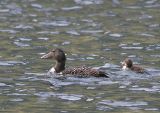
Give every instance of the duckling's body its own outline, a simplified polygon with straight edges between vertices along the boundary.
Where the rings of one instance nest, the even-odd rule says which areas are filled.
[[[97,69],[95,69],[88,67],[84,66],[74,67],[65,68],[66,57],[64,51],[58,48],[57,49],[53,49],[52,51],[45,55],[40,58],[45,59],[52,59],[56,60],[56,62],[55,66],[50,69],[49,72],[49,73],[55,75],[53,74],[58,74],[56,75],[60,74],[64,76],[71,75],[72,75],[80,77],[87,77],[91,76],[98,77],[108,77],[105,72]]]

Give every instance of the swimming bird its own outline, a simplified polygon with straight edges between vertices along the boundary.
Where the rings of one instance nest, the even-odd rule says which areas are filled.
[[[131,59],[127,58],[121,63],[122,65],[122,69],[126,70],[130,70],[129,69],[137,73],[144,73],[145,71],[145,69],[137,65],[134,65]]]
[[[106,75],[108,74],[104,72],[104,71],[96,69],[94,69],[90,67],[82,66],[74,67],[70,67],[66,68],[65,65],[66,61],[66,57],[64,51],[61,49],[57,48],[50,51],[50,52],[46,54],[41,57],[43,59],[54,59],[56,62],[55,66],[53,67],[49,70],[49,74],[54,75],[64,75],[62,76],[72,75],[80,77],[87,77],[91,76],[98,77],[109,77]]]

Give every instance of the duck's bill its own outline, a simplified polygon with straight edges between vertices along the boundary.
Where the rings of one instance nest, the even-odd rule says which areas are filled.
[[[52,57],[52,52],[49,52],[49,53],[42,56],[41,59],[51,59]]]
[[[125,62],[123,61],[120,62],[121,65],[125,65]]]

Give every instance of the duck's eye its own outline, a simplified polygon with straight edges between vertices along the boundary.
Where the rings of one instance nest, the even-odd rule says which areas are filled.
[[[55,52],[55,50],[52,50],[52,52]]]

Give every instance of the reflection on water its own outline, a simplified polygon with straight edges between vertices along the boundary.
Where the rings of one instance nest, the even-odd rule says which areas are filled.
[[[0,46],[0,101],[0,112],[12,112],[51,113],[55,112],[60,113],[79,113],[86,112],[103,113],[107,112],[118,113],[120,112],[127,113],[139,112],[144,113],[158,113],[160,110],[159,106],[160,80],[160,51],[160,43],[159,32],[160,26],[159,22],[160,14],[160,0],[139,0],[133,1],[111,0],[110,1],[104,0],[47,0],[44,1],[40,0],[23,0],[19,1],[3,0],[0,3]],[[54,78],[46,75],[48,69],[56,62],[45,60],[41,60],[40,56],[55,47],[63,48],[67,56],[67,66],[87,65],[96,68],[100,68],[108,73],[109,73],[110,78],[97,78],[93,77],[89,78],[66,77]],[[132,58],[135,64],[141,65],[146,69],[147,73],[143,74],[139,74],[129,71],[125,71],[121,70],[120,62],[127,57]]]
[[[0,66],[11,66],[17,64],[27,64],[21,61],[0,61]]]

